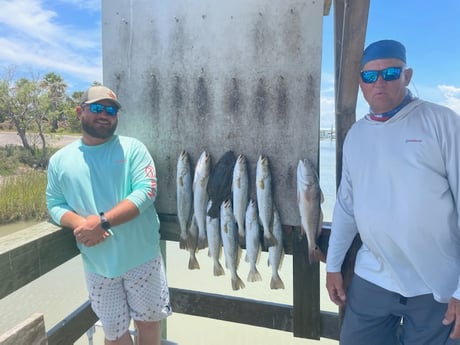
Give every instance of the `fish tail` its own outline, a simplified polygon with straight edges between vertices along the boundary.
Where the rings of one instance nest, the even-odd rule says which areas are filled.
[[[254,268],[249,271],[247,279],[248,282],[255,282],[263,280],[259,272],[255,266]]]
[[[196,252],[190,252],[190,255],[188,267],[189,270],[200,269],[200,266],[196,258],[195,253]]]
[[[235,277],[232,277],[231,282],[232,288],[234,291],[245,288],[245,284],[244,283],[238,275],[235,275]]]
[[[220,262],[218,261],[217,260],[214,264],[214,267],[213,272],[214,276],[220,276],[225,274],[225,272]]]
[[[278,274],[276,274],[272,276],[270,283],[270,289],[285,289],[284,283],[283,282]]]

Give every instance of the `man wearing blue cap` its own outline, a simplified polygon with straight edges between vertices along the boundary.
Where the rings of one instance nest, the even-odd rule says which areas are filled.
[[[340,339],[342,345],[397,345],[417,345],[460,344],[460,204],[460,117],[448,108],[414,98],[408,88],[413,72],[406,64],[406,49],[401,43],[393,40],[383,40],[370,44],[364,51],[361,65],[360,88],[370,107],[368,114],[354,124],[347,134],[343,149],[343,169],[334,212],[327,259],[327,287],[331,300],[339,306],[346,307]],[[358,233],[363,243],[357,254],[354,273],[348,290],[344,291],[341,268],[346,253]]]

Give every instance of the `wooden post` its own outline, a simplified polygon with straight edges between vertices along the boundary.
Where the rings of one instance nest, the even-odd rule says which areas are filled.
[[[305,236],[300,237],[300,232],[299,228],[295,228],[292,238],[293,248],[293,304],[293,333],[295,337],[299,337],[320,340],[320,318],[319,267],[319,263],[308,264],[308,260],[307,241]]]

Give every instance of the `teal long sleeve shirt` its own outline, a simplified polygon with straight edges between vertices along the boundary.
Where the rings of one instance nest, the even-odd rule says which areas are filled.
[[[116,135],[102,145],[88,146],[78,140],[62,148],[51,157],[48,168],[48,182],[46,192],[47,207],[53,220],[59,224],[62,217],[69,210],[84,217],[108,211],[125,198],[135,204],[139,211],[139,215],[126,223],[112,227],[113,235],[97,245],[89,247],[77,242],[82,255],[85,271],[111,278],[118,276],[139,265],[144,263],[160,254],[159,239],[159,220],[154,204],[157,191],[157,180],[154,162],[145,145],[136,139]]]

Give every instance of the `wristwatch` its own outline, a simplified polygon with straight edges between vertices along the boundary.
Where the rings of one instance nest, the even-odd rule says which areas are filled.
[[[111,228],[111,226],[109,222],[106,217],[105,218],[104,212],[100,212],[100,215],[101,227],[106,230],[110,230]]]

